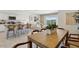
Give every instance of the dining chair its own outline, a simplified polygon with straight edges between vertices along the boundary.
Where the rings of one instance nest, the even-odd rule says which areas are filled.
[[[18,43],[13,46],[13,48],[18,48],[18,47],[23,45],[30,44],[30,41],[28,41],[26,42]],[[32,35],[36,33],[37,31],[37,33],[41,31],[37,30],[33,30],[31,34]],[[37,49],[38,47],[36,44],[32,43],[32,44],[36,46]]]
[[[34,34],[40,32],[39,30],[33,30],[31,34]]]
[[[42,28],[41,31],[45,31],[46,29],[47,28]]]
[[[66,45],[60,47],[63,48],[79,48],[79,34],[69,34],[68,38],[67,39]]]
[[[36,30],[33,30],[31,34],[39,33],[41,31],[34,29]],[[38,48],[38,45],[37,45],[33,43],[31,44],[34,46],[36,47],[34,48]]]
[[[30,44],[30,41],[28,41],[26,42],[18,43],[13,46],[12,48],[17,48],[24,45],[29,44]],[[29,45],[28,47],[30,47]]]
[[[67,42],[68,46],[68,47],[72,48],[75,47],[79,47],[79,34],[69,34],[69,37]]]

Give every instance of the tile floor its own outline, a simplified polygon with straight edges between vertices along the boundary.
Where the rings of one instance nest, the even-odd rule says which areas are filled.
[[[28,34],[25,34],[15,38],[11,38],[7,39],[6,36],[6,32],[0,32],[0,48],[12,48],[15,44],[23,42],[26,42],[28,40],[27,35]],[[21,48],[26,48],[28,46],[26,45],[22,46],[21,47]],[[19,47],[19,48],[20,48],[20,47]]]

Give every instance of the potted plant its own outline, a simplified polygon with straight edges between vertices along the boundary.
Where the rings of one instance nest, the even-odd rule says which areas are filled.
[[[55,24],[50,24],[45,28],[48,29],[48,33],[50,29],[50,34],[55,31],[53,30],[56,30],[57,26],[57,25]]]
[[[53,29],[56,29],[58,26],[56,24],[52,24]]]

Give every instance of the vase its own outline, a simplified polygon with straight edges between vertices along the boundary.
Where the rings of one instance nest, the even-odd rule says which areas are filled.
[[[49,36],[51,34],[51,30],[49,29],[46,30],[46,31]]]

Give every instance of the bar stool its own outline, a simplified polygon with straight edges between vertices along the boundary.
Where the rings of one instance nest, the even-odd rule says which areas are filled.
[[[22,30],[22,34],[25,34],[25,31],[24,24],[21,24]]]
[[[16,32],[18,36],[22,35],[23,33],[23,28],[21,24],[18,24],[17,27],[17,31]]]
[[[16,37],[16,30],[15,32],[16,25],[12,24],[10,24],[6,27],[8,28],[7,33],[7,40],[9,38],[11,34],[10,34],[12,31],[12,37]]]
[[[31,29],[31,24],[27,24],[29,23],[25,24],[25,33],[28,33]]]
[[[30,44],[31,44],[30,41],[26,41],[28,42],[17,43],[17,44],[12,47],[15,48],[16,48],[23,45]],[[33,35],[34,34],[37,32],[37,33],[41,31],[37,30],[33,30],[31,34]],[[37,49],[38,47],[36,44],[32,43],[32,44],[36,46]],[[30,45],[30,47],[31,47],[31,46]]]

